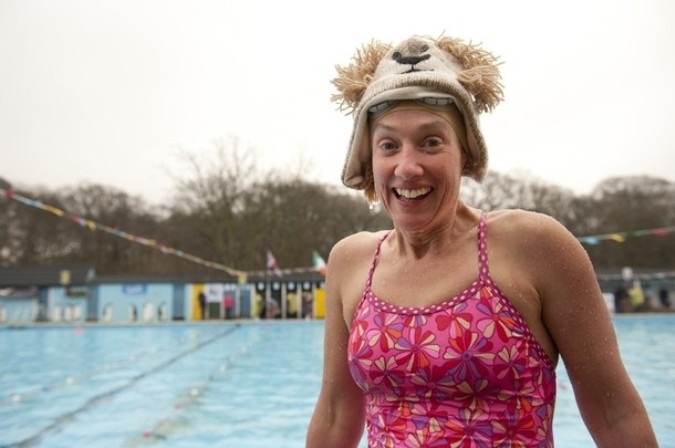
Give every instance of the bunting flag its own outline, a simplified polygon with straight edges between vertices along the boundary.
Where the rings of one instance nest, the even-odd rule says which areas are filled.
[[[128,241],[144,245],[160,251],[165,254],[176,256],[207,267],[227,272],[228,274],[242,278],[246,278],[247,273],[227,266],[219,263],[212,262],[174,248],[163,245],[155,240],[138,236],[68,212],[51,205],[26,197],[14,192],[10,184],[0,177],[0,195],[17,201],[25,205],[43,210],[62,218],[66,218],[79,225],[92,231],[102,231],[124,239]]]
[[[20,195],[13,190],[11,184],[0,176],[0,196],[17,201],[25,205],[43,210],[61,218],[66,218],[78,225],[91,231],[102,231],[135,243],[141,244],[160,251],[165,254],[176,256],[212,269],[220,270],[237,277],[240,282],[246,282],[249,275],[265,275],[272,269],[277,276],[318,272],[325,277],[327,268],[326,263],[317,251],[313,251],[312,256],[313,266],[287,269],[281,269],[271,251],[267,250],[267,271],[244,271],[232,268],[220,263],[212,262],[160,243],[155,240],[138,236],[68,212],[43,202]],[[675,233],[675,226],[650,229],[577,237],[582,244],[596,245],[603,241],[613,241],[617,243],[622,243],[634,237],[653,236],[661,237]],[[664,273],[657,273],[652,275],[661,275]]]
[[[276,259],[270,250],[267,250],[267,256],[266,254],[267,262],[267,268],[268,270],[272,270],[276,276],[281,276],[282,272]]]
[[[675,226],[665,227],[650,229],[632,231],[620,232],[598,235],[579,237],[578,239],[582,244],[596,245],[600,243],[601,241],[606,240],[612,241],[618,243],[623,243],[630,238],[648,236],[653,236],[662,237],[675,232]]]
[[[636,280],[653,280],[671,278],[675,278],[675,271],[659,271],[657,272],[637,272],[632,274],[632,278]],[[622,273],[598,273],[596,275],[599,280],[624,280],[624,277]]]
[[[325,261],[324,260],[317,251],[313,251],[312,257],[313,259],[313,266],[315,270],[325,277],[327,272],[327,266]]]

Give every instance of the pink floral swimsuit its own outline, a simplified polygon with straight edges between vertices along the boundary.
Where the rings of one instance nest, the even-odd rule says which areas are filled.
[[[368,277],[363,296],[354,317],[350,333],[348,359],[352,378],[364,391],[366,402],[366,425],[369,448],[392,447],[553,447],[552,422],[556,392],[555,369],[550,359],[536,340],[521,316],[490,278],[487,258],[486,217],[484,213],[479,222],[478,237],[480,275],[467,290],[445,302],[427,307],[401,307],[391,305],[376,296],[371,289],[372,278],[379,256],[383,238],[378,245]]]

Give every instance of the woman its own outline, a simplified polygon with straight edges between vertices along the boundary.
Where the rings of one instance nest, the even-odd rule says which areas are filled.
[[[555,369],[559,356],[564,360],[584,420],[598,447],[652,447],[657,445],[646,411],[621,361],[612,323],[590,262],[579,242],[558,222],[545,215],[517,210],[482,212],[462,202],[459,192],[462,175],[482,181],[487,165],[487,151],[478,123],[478,113],[491,110],[502,98],[496,59],[489,53],[456,39],[413,37],[394,47],[375,42],[358,51],[350,66],[338,68],[336,101],[354,113],[355,125],[342,177],[346,186],[363,190],[370,201],[379,200],[395,225],[393,230],[374,233],[362,232],[337,242],[328,260],[323,383],[307,436],[307,447],[356,447],[366,426],[369,447],[470,446],[553,446],[552,421],[556,395]]]

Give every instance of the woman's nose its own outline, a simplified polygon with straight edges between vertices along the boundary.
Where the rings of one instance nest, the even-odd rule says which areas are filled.
[[[419,162],[417,152],[410,148],[404,148],[399,154],[394,174],[403,179],[411,179],[423,174],[423,169]]]

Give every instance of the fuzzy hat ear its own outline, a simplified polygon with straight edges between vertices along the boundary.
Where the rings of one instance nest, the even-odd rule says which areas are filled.
[[[501,76],[498,68],[500,64],[497,57],[475,45],[465,43],[459,39],[447,37],[441,37],[436,42],[437,46],[442,50],[452,55],[464,69],[458,73],[458,81],[473,95],[478,112],[491,112],[503,99],[503,90],[500,82]]]
[[[338,93],[332,95],[330,100],[339,104],[339,110],[352,113],[361,99],[368,85],[371,81],[377,67],[384,55],[391,49],[391,45],[386,44],[373,40],[368,44],[357,50],[350,64],[346,66],[337,65],[336,69],[338,76],[331,81],[338,91]]]
[[[460,40],[442,36],[436,39],[422,36],[414,36],[394,46],[374,41],[358,50],[348,66],[336,66],[338,75],[332,82],[339,91],[330,98],[339,105],[339,109],[353,114],[355,122],[349,149],[342,174],[342,181],[348,187],[368,190],[373,177],[364,171],[370,166],[371,152],[368,130],[368,109],[381,103],[404,100],[439,99],[454,104],[462,115],[467,131],[468,148],[463,148],[467,155],[467,163],[462,173],[481,182],[487,170],[487,149],[479,126],[478,115],[482,112],[491,111],[503,98],[497,59],[491,54],[475,45],[467,44]]]

